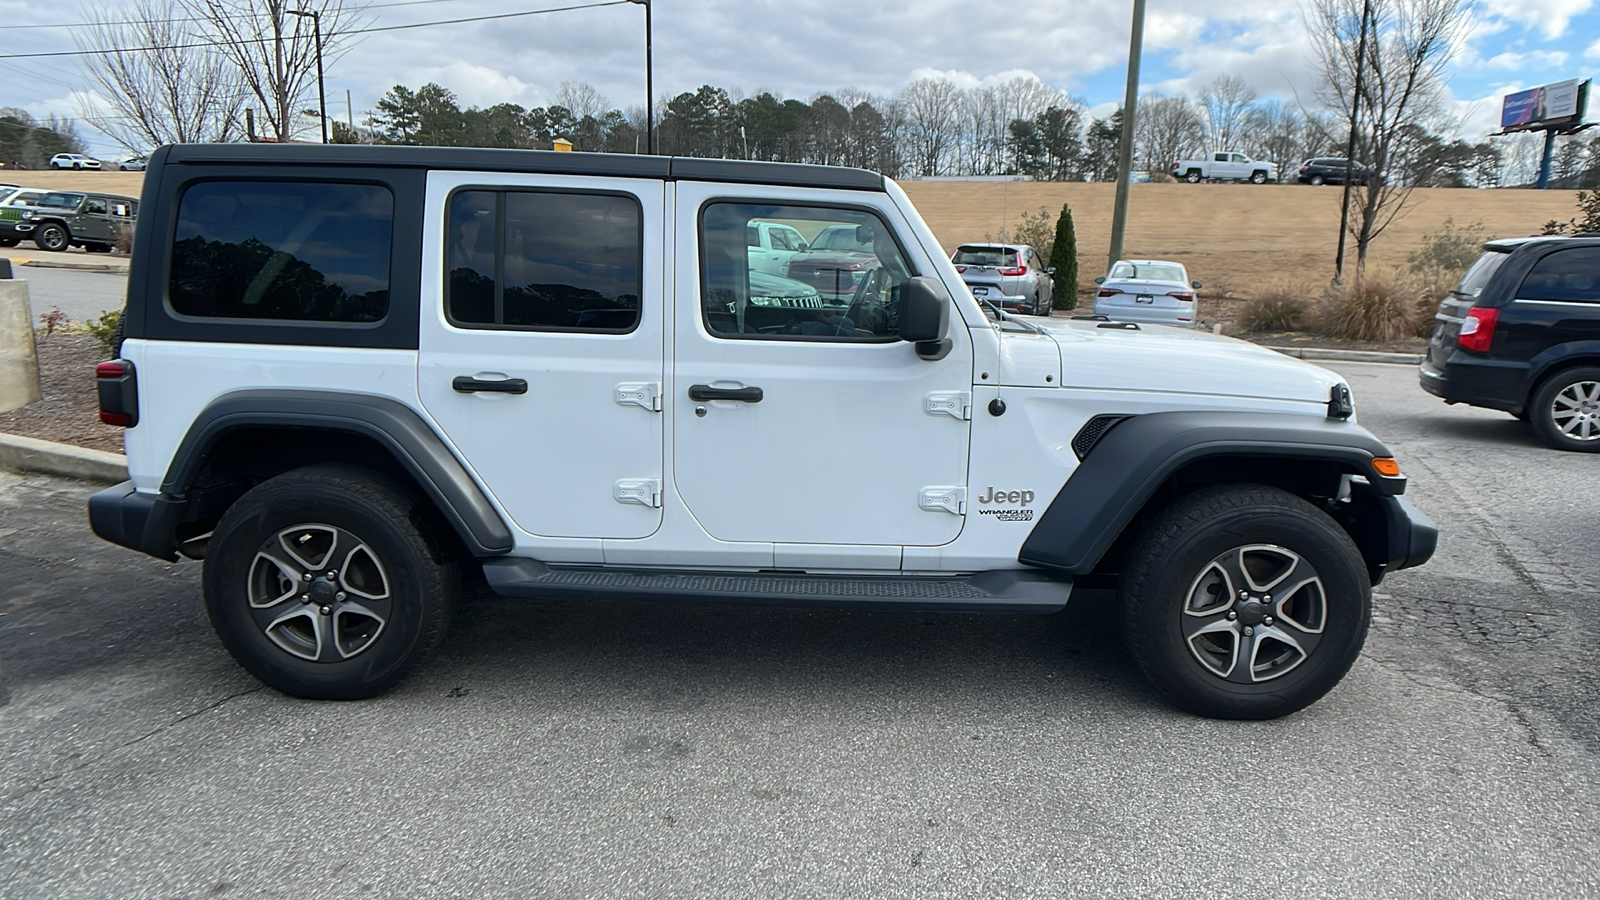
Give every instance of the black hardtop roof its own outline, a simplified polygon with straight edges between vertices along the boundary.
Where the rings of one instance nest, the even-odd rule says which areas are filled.
[[[1493,239],[1484,243],[1483,247],[1484,251],[1509,253],[1525,245],[1535,245],[1566,241],[1577,241],[1584,245],[1595,243],[1594,239],[1600,238],[1600,233],[1586,232],[1569,234],[1539,235]]]
[[[375,166],[388,167],[545,174],[563,174],[703,181],[880,191],[886,186],[882,175],[861,169],[786,163],[621,154],[473,148],[425,147],[370,145],[272,144],[174,144],[152,153],[152,162],[191,165],[219,164],[238,165]]]

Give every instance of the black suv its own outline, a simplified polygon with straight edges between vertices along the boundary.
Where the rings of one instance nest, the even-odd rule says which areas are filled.
[[[1297,182],[1314,185],[1328,184],[1342,184],[1349,169],[1351,184],[1367,185],[1370,170],[1362,163],[1349,161],[1343,158],[1314,158],[1304,161],[1298,169]]]
[[[1503,410],[1527,421],[1545,442],[1556,449],[1600,452],[1600,234],[1492,240],[1455,289],[1440,303],[1428,353],[1420,369],[1421,387],[1447,401]]]

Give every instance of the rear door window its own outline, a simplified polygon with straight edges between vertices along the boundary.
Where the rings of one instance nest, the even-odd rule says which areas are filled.
[[[1517,299],[1570,302],[1600,303],[1600,247],[1577,247],[1553,252],[1536,262],[1525,278],[1517,294]]]
[[[1014,249],[1006,248],[961,246],[956,252],[953,262],[957,265],[1000,267],[1015,267],[1017,263],[1017,253]]]

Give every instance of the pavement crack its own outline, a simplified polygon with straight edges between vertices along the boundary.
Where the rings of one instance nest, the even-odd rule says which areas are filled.
[[[110,757],[193,719],[211,712],[238,698],[253,694],[265,689],[265,684],[226,695],[214,702],[162,724],[143,734],[123,742],[109,750],[85,760],[65,771],[55,774],[27,787],[18,789],[5,798],[8,803],[19,800],[48,786],[57,781],[96,765]]]
[[[1364,657],[1419,686],[1440,692],[1474,697],[1503,708],[1520,727],[1519,732],[1524,743],[1543,759],[1554,759],[1555,755],[1540,739],[1537,729],[1520,707],[1511,701],[1458,682],[1448,684],[1421,677],[1400,663],[1369,651],[1362,652]]]

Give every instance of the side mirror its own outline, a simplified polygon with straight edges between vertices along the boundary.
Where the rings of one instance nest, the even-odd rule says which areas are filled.
[[[904,341],[915,343],[918,354],[925,358],[940,359],[950,351],[950,343],[947,336],[952,298],[941,281],[931,276],[915,276],[904,283],[898,311],[898,335]]]
[[[1056,268],[1054,267],[1046,267],[1044,270],[1046,275],[1054,275]]]
[[[874,229],[866,225],[858,225],[855,229],[855,240],[859,243],[869,243],[873,242],[875,235]]]
[[[1192,287],[1197,290],[1202,288],[1202,283],[1197,280],[1191,282]]]
[[[1103,275],[1094,279],[1094,283],[1101,284],[1105,283],[1106,279]]]

